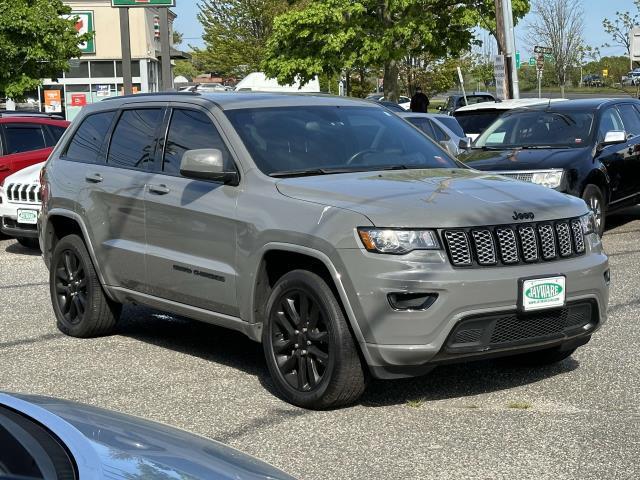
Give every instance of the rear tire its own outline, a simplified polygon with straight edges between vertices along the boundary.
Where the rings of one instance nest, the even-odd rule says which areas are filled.
[[[526,366],[542,366],[554,364],[562,361],[571,356],[575,352],[576,348],[561,351],[559,347],[554,348],[531,352],[515,356],[508,359],[510,363]]]
[[[597,233],[602,237],[604,232],[606,216],[606,207],[604,194],[598,186],[589,183],[585,188],[582,197],[592,211],[595,217]]]
[[[78,235],[70,235],[61,239],[56,245],[52,256],[50,270],[50,291],[53,308],[56,316],[58,329],[69,336],[84,338],[108,335],[113,331],[121,311],[121,305],[108,299],[101,285],[83,240]]]
[[[21,237],[17,237],[16,239],[20,245],[24,246],[23,247],[35,250],[39,250],[40,248],[39,242],[37,238]]]
[[[266,362],[277,389],[283,398],[291,404],[310,409],[330,409],[350,404],[356,401],[365,390],[366,379],[355,343],[340,305],[331,289],[321,277],[308,271],[296,270],[284,275],[276,284],[267,303],[262,339]]]

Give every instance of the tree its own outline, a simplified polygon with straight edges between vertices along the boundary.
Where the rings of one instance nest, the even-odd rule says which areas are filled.
[[[174,76],[183,76],[191,81],[199,74],[201,73],[193,63],[189,60],[177,60],[173,69]]]
[[[36,89],[44,78],[54,78],[62,72],[69,69],[69,59],[79,57],[81,53],[79,44],[90,39],[90,34],[78,35],[75,19],[68,19],[61,16],[71,14],[71,8],[63,4],[61,0],[13,0],[9,1],[0,1],[0,96],[21,99],[25,92]]]
[[[478,16],[470,10],[481,4],[488,9],[493,0],[322,0],[308,2],[281,15],[275,20],[273,34],[268,43],[263,68],[270,76],[277,76],[281,82],[290,83],[298,76],[304,83],[319,74],[332,75],[361,66],[372,68],[381,66],[384,70],[384,92],[387,99],[398,100],[398,75],[403,58],[427,55],[431,58],[444,58],[458,55],[469,49],[474,40],[473,28],[478,22]]]
[[[174,30],[172,34],[172,42],[174,45],[178,45],[182,44],[183,40],[183,34],[180,32],[176,30]]]
[[[497,40],[496,11],[495,0],[477,0],[469,6],[468,14],[474,23],[486,30]],[[530,0],[512,0],[512,11],[514,19],[514,26],[517,25],[518,21],[526,15],[530,9]],[[504,45],[498,45],[499,53],[504,51]]]
[[[267,40],[270,37],[274,18],[288,8],[287,0],[203,0],[198,5],[199,10],[198,17],[204,28],[203,38],[206,48],[202,50],[195,49],[199,54],[198,58],[207,71],[215,72],[228,76],[243,76],[252,71],[259,70],[260,63],[264,56],[264,51]]]
[[[551,48],[553,59],[552,67],[561,89],[561,94],[564,98],[564,90],[567,79],[567,73],[569,68],[578,64],[579,47],[583,45],[584,13],[580,0],[535,0],[532,8],[535,18],[528,24],[530,44],[543,45]]]
[[[630,35],[633,28],[639,24],[640,16],[637,12],[634,16],[628,11],[623,12],[619,11],[616,11],[616,16],[613,20],[606,18],[601,22],[605,31],[611,38],[615,45],[624,47],[629,58],[630,69],[633,69],[633,63],[630,55],[631,51]],[[640,9],[640,0],[636,0],[636,4]],[[607,47],[612,46],[609,44],[604,44],[603,47]]]

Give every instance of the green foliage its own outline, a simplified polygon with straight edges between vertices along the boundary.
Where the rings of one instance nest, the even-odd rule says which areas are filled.
[[[608,77],[604,79],[607,86],[613,83],[620,83],[622,76],[626,76],[629,71],[629,59],[625,56],[610,56],[600,58],[599,60],[590,62],[583,66],[583,75],[594,74],[602,76],[602,72],[604,69],[608,70]]]
[[[283,83],[289,83],[299,76],[304,83],[317,75],[334,76],[345,70],[364,68],[385,68],[385,95],[398,95],[397,75],[406,56],[434,59],[454,57],[468,50],[475,41],[473,28],[484,21],[489,28],[495,23],[495,0],[385,0],[318,0],[304,2],[276,18],[272,36],[269,40],[262,68],[269,76],[276,77]],[[529,0],[514,0],[514,14],[518,19],[528,11]],[[434,71],[432,81],[442,82],[446,79]]]
[[[414,93],[417,86],[420,86],[425,94],[430,97],[448,90],[456,86],[457,78],[457,72],[456,67],[460,65],[460,59],[452,58],[439,59],[425,55],[419,57],[406,57],[400,67],[401,81],[401,89],[410,96]]]
[[[495,0],[476,0],[470,3],[470,7],[468,13],[471,22],[490,32],[493,37],[496,38],[496,17]],[[514,20],[514,25],[528,13],[530,9],[530,0],[512,0],[512,9]]]
[[[189,60],[177,60],[173,69],[174,76],[183,76],[192,81],[194,77],[201,73],[193,63]]]
[[[25,92],[37,88],[43,78],[52,78],[69,68],[68,60],[81,55],[79,44],[91,38],[90,35],[79,36],[75,28],[75,21],[60,17],[71,13],[71,8],[63,4],[61,0],[0,0],[0,95],[20,100]]]
[[[206,48],[201,50],[196,49],[199,62],[206,71],[215,72],[227,76],[243,76],[250,72],[259,70],[259,65],[264,56],[264,51],[267,40],[270,37],[274,18],[288,8],[288,0],[203,0],[198,5],[199,11],[198,18],[204,28],[203,38]]]
[[[174,30],[172,36],[172,42],[174,45],[178,45],[182,44],[183,40],[183,35],[181,32]]]
[[[615,18],[612,20],[608,18],[603,19],[602,24],[605,31],[611,38],[615,45],[623,46],[629,55],[630,51],[630,36],[631,30],[640,22],[640,15],[636,13],[632,15],[629,11],[615,11]],[[636,1],[636,6],[640,5],[640,1]],[[608,43],[602,46],[610,46]]]

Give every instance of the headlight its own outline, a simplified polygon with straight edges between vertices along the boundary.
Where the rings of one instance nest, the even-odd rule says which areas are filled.
[[[387,229],[365,228],[358,228],[358,233],[366,249],[371,252],[394,254],[403,254],[408,253],[414,250],[432,250],[440,248],[436,232],[432,230],[407,230]]]
[[[564,172],[563,170],[555,170],[553,171],[547,171],[537,172],[533,173],[531,182],[537,184],[550,188],[555,188],[559,187],[562,183],[563,176]]]
[[[597,231],[595,218],[593,212],[589,212],[589,213],[584,215],[580,217],[580,221],[582,226],[583,234],[586,235],[591,233],[595,233]]]

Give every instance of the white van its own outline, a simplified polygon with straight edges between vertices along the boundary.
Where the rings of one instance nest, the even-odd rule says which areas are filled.
[[[316,93],[320,93],[320,84],[317,76],[309,82],[301,86],[299,81],[289,85],[283,85],[278,83],[277,79],[271,78],[267,78],[263,72],[252,72],[239,82],[235,87],[235,91],[279,92]]]

